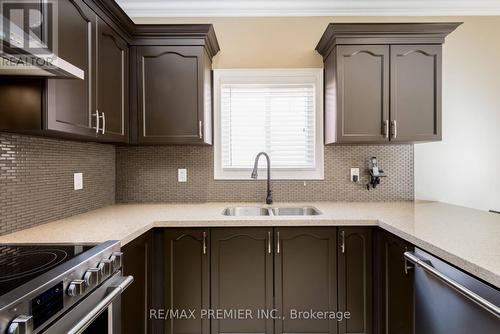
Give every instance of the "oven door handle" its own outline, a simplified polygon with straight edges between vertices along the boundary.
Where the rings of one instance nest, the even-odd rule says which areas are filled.
[[[74,326],[68,331],[68,334],[75,334],[80,333],[91,323],[123,292],[134,280],[133,276],[125,276],[121,277],[119,281],[108,288],[111,291],[87,314]]]

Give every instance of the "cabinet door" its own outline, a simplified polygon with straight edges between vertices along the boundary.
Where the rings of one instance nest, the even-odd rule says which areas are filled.
[[[269,334],[273,333],[273,321],[257,315],[258,310],[273,310],[273,265],[272,242],[272,228],[236,228],[234,229],[218,229],[212,230],[212,266],[211,277],[212,309],[233,310],[239,309],[246,310],[251,310],[253,319],[234,315],[212,320],[212,334],[227,333],[264,333]]]
[[[383,45],[342,45],[337,47],[336,61],[337,81],[337,142],[344,143],[367,142],[384,142],[388,140],[389,105],[389,46]]]
[[[413,251],[413,245],[387,232],[380,230],[376,232],[375,251],[375,261],[376,267],[374,271],[375,275],[376,299],[376,306],[375,318],[379,334],[409,334],[413,333],[414,315],[414,291],[413,287],[414,281],[414,270],[405,271],[404,251]]]
[[[93,67],[95,59],[95,30],[96,14],[81,0],[62,0],[57,2],[58,24],[58,32],[56,53],[59,57],[83,70],[85,78],[84,80],[74,79],[49,79],[47,85],[47,103],[45,113],[45,129],[86,137],[95,137],[96,133],[92,128],[91,120],[92,116],[92,88],[94,76]]]
[[[97,33],[97,55],[96,92],[95,101],[97,101],[95,109],[102,113],[103,117],[101,125],[104,133],[99,135],[100,139],[113,141],[126,142],[128,133],[128,114],[129,110],[128,91],[128,62],[129,56],[127,43],[109,26],[102,20],[98,18]]]
[[[174,143],[189,143],[198,144],[204,142],[203,124],[204,98],[204,51],[202,47],[192,46],[152,46],[137,48],[138,73],[138,143],[147,143],[165,144]]]
[[[208,334],[210,330],[209,320],[200,316],[202,310],[210,307],[210,271],[209,248],[209,229],[180,229],[166,231],[164,244],[165,250],[165,309],[183,311],[194,310],[196,314],[195,319],[184,319],[180,317],[176,319],[165,319],[165,334]]]
[[[391,51],[391,141],[429,141],[441,139],[441,77],[442,47],[438,45],[392,45]]]
[[[338,234],[339,241],[338,256],[338,285],[339,311],[350,312],[350,318],[339,323],[339,333],[343,334],[347,333],[366,334],[372,333],[372,228],[341,228]]]
[[[122,304],[121,313],[121,327],[124,333],[148,333],[149,293],[148,289],[150,280],[150,268],[151,238],[151,233],[148,232],[122,247],[123,257],[123,263],[122,270],[124,275],[133,275],[134,281],[124,292],[121,300]]]
[[[275,233],[275,285],[276,307],[284,317],[281,319],[277,319],[275,323],[277,334],[286,333],[302,334],[311,333],[326,333],[330,334],[337,333],[337,321],[333,319],[319,320],[313,320],[302,317],[293,319],[295,310],[336,311],[337,307],[337,292],[336,228],[276,228]]]

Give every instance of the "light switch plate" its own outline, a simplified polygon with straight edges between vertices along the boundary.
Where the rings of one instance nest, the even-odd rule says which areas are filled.
[[[360,171],[359,168],[351,168],[350,171],[350,178],[351,182],[359,182],[359,175]]]
[[[83,188],[83,173],[74,173],[74,190],[82,190]]]
[[[178,169],[178,182],[187,182],[187,169],[183,168],[185,169]]]

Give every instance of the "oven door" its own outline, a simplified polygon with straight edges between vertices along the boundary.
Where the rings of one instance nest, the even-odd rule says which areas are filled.
[[[121,294],[133,281],[133,276],[122,276],[119,271],[113,276],[99,286],[89,295],[69,311],[64,314],[48,327],[42,331],[43,333],[54,334],[66,333],[71,334],[121,334]]]

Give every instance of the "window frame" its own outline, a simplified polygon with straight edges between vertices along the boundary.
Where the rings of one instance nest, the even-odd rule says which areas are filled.
[[[251,168],[227,169],[222,169],[221,144],[221,85],[226,84],[308,84],[313,83],[315,87],[315,169],[291,169],[273,168],[273,162],[271,156],[271,173],[272,179],[291,180],[324,180],[324,145],[323,134],[324,130],[323,126],[324,122],[323,117],[323,68],[294,68],[290,69],[214,69],[213,74],[214,100],[214,180],[251,180]],[[258,179],[266,179],[265,168],[259,168],[259,172]],[[262,161],[260,166],[265,166]]]

